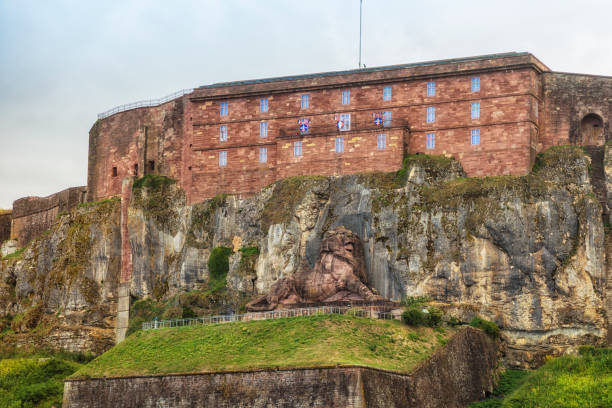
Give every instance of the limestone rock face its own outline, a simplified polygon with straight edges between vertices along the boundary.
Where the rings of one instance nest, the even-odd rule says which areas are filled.
[[[115,318],[117,303],[117,290],[120,254],[120,239],[118,219],[119,206],[117,201],[112,200],[98,205],[88,206],[60,216],[52,229],[29,244],[21,256],[0,262],[0,324],[5,328],[11,327],[13,333],[5,335],[2,339],[4,345],[84,351],[102,352],[114,344]]]
[[[590,184],[588,159],[580,149],[556,147],[537,157],[534,173],[521,177],[467,178],[456,161],[442,157],[416,156],[407,158],[405,168],[396,174],[370,174],[335,177],[300,177],[279,181],[250,197],[220,196],[188,207],[180,190],[174,184],[162,193],[146,192],[134,197],[128,219],[133,268],[130,292],[133,299],[147,298],[166,299],[183,292],[205,288],[209,281],[208,258],[213,248],[223,246],[235,249],[257,247],[259,253],[247,262],[239,250],[229,258],[228,288],[252,298],[267,295],[279,280],[299,277],[300,268],[312,270],[320,259],[326,234],[341,226],[355,234],[363,245],[364,281],[384,298],[399,300],[408,296],[428,295],[445,312],[466,322],[476,315],[495,321],[500,326],[507,345],[505,361],[518,366],[535,363],[545,355],[573,351],[581,344],[603,344],[608,332],[607,322],[610,262],[606,262],[606,238],[600,204]],[[1,262],[0,311],[13,316],[31,309],[27,304],[40,304],[67,325],[107,328],[112,327],[110,312],[120,269],[118,215],[110,212],[106,218],[91,221],[86,230],[77,230],[91,238],[91,245],[82,247],[84,264],[63,257],[62,250],[71,239],[71,218],[61,217],[51,233],[27,248],[21,258]],[[608,198],[612,183],[609,148],[606,163]],[[60,286],[51,284],[51,278],[60,268],[65,279]],[[225,312],[239,312],[240,305],[229,301],[223,305]]]

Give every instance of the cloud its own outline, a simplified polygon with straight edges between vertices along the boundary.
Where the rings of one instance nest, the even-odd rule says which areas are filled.
[[[0,208],[10,207],[15,199],[30,195],[47,195],[67,187],[86,184],[88,132],[98,113],[118,105],[144,99],[157,98],[178,90],[215,82],[356,68],[358,58],[359,0],[310,0],[306,2],[274,0],[179,1],[118,1],[90,2],[57,0],[53,2],[0,2],[0,88],[2,92],[0,103]],[[539,2],[519,0],[508,2],[471,0],[414,2],[402,0],[364,0],[364,62],[369,66],[384,65],[512,51],[531,51],[553,70],[611,75],[612,57],[608,49],[612,39],[612,30],[607,20],[612,11],[611,2],[584,1],[579,5],[573,1]]]

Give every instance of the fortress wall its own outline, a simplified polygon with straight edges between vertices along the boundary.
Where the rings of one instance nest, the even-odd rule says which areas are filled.
[[[121,185],[123,178],[132,176],[141,177],[148,173],[162,174],[180,181],[182,173],[183,125],[183,97],[155,107],[145,107],[122,112],[97,121],[90,131],[89,139],[88,182],[88,201],[94,201],[106,197],[121,195]]]
[[[222,192],[244,194],[256,191],[278,179],[304,175],[338,175],[372,171],[392,172],[400,169],[404,152],[452,155],[461,161],[469,175],[526,174],[531,168],[537,144],[538,121],[537,108],[540,101],[541,90],[539,73],[530,65],[501,70],[497,65],[501,61],[492,59],[466,63],[424,67],[403,70],[341,74],[327,77],[245,84],[224,84],[196,89],[189,97],[189,119],[192,125],[184,127],[190,147],[185,154],[189,167],[184,185],[189,187],[188,202],[198,202]],[[373,122],[373,113],[391,112],[390,127],[378,129]],[[335,121],[340,113],[350,114],[351,124],[350,131],[337,131]],[[308,134],[300,134],[297,121],[306,117],[312,122]],[[382,151],[377,149],[376,139],[379,133],[387,133],[387,148]],[[258,163],[258,150],[263,147],[268,147],[268,163]],[[478,127],[481,136],[479,145],[471,146],[471,131]],[[436,135],[435,149],[427,149],[425,142],[428,132]],[[472,102],[480,102],[480,118],[471,119]],[[480,77],[480,91],[471,92],[471,80],[474,75]],[[294,157],[293,146],[294,141],[302,141],[302,156]],[[344,138],[344,153],[335,152],[336,137]],[[219,167],[219,155],[221,151],[227,152],[228,166]],[[435,122],[427,123],[427,107],[435,107]],[[383,88],[391,85],[392,95],[390,102],[383,100]],[[427,97],[427,84],[430,80],[435,82],[435,95]],[[350,90],[350,104],[342,104],[342,90]],[[260,98],[268,99],[268,112],[260,112]],[[309,107],[304,109],[300,102],[303,94],[309,94]],[[221,102],[228,103],[228,115],[220,116]],[[267,122],[267,135],[262,137],[259,130],[262,122]],[[227,140],[220,140],[220,126],[227,128]],[[528,63],[520,58],[517,63]]]
[[[134,109],[97,121],[90,131],[89,167],[88,172],[88,201],[120,195],[122,178],[142,175],[149,172],[162,174],[177,180],[186,193],[188,203],[199,202],[220,193],[249,194],[281,178],[305,175],[335,175],[374,171],[391,172],[399,169],[405,153],[427,153],[451,155],[459,159],[469,175],[526,174],[530,169],[538,146],[537,139],[541,133],[538,111],[543,110],[541,73],[549,70],[531,54],[513,54],[479,57],[374,69],[212,85],[198,88],[191,94],[159,106]],[[372,114],[391,111],[390,127],[376,128]],[[350,131],[338,132],[335,119],[341,114],[351,114]],[[386,150],[380,151],[376,145],[377,134],[385,132],[388,137]],[[309,134],[301,135],[297,121],[304,118],[311,120]],[[426,149],[425,140],[428,133],[436,134],[435,149]],[[472,146],[470,132],[475,128],[480,129],[480,144]],[[472,102],[480,102],[480,118],[471,119]],[[335,152],[335,137],[344,137],[344,153]],[[302,141],[302,156],[293,156],[293,141]],[[435,121],[430,123],[426,120],[428,107],[435,107]],[[267,162],[259,163],[259,148],[267,148]],[[472,92],[471,78],[480,77],[480,90]],[[268,112],[260,112],[260,98],[268,98]],[[227,152],[227,166],[219,166],[220,151]],[[342,104],[342,90],[350,90],[350,103]],[[388,85],[392,90],[391,100],[383,100],[383,90]],[[220,126],[227,126],[227,141],[220,140]],[[220,116],[221,102],[228,102],[228,115]],[[435,94],[428,96],[427,83],[435,81]],[[306,93],[309,97],[309,106],[302,109],[301,98]],[[267,135],[260,135],[261,122],[267,122]]]
[[[12,211],[6,211],[0,210],[0,244],[6,240],[10,239],[11,227]]]
[[[27,197],[16,200],[13,204],[11,235],[11,239],[16,239],[21,247],[25,246],[33,239],[52,226],[59,213],[70,210],[84,201],[87,187],[83,186],[81,187],[72,187],[46,197]]]
[[[543,74],[543,88],[545,104],[541,110],[542,128],[540,134],[540,143],[538,150],[540,151],[554,145],[568,144],[572,143],[581,144],[581,120],[589,113],[597,114],[603,120],[605,140],[610,140],[610,125],[612,118],[612,77],[551,72]]]
[[[201,374],[169,375],[78,380],[67,380],[65,385],[63,406],[71,408],[92,407],[156,407],[160,406],[179,407],[206,406],[223,408],[238,407],[269,406],[293,408],[318,406],[323,407],[433,407],[458,408],[482,397],[492,390],[494,373],[497,362],[497,344],[478,329],[465,328],[452,338],[446,346],[410,374],[399,374],[387,371],[358,367],[342,367]]]

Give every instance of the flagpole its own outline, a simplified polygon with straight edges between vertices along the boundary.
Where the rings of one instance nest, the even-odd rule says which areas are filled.
[[[358,68],[362,69],[362,6],[363,0],[360,0],[360,18],[359,37],[359,64]]]

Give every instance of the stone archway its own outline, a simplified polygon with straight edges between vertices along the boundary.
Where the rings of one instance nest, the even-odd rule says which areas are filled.
[[[596,114],[591,113],[584,116],[581,122],[581,131],[580,144],[584,146],[602,146],[605,144],[604,131],[604,124],[602,118]]]

